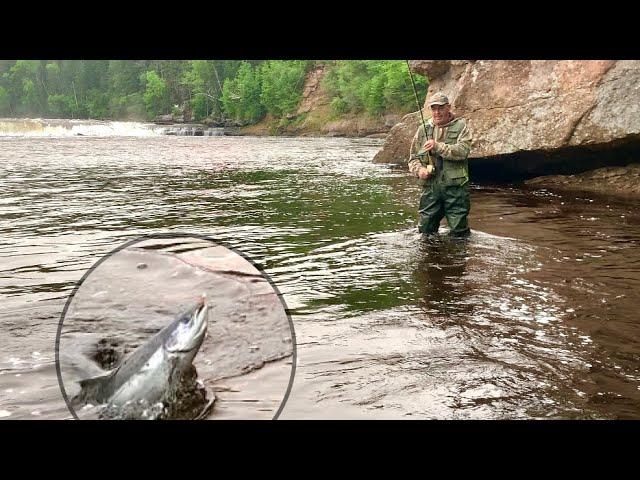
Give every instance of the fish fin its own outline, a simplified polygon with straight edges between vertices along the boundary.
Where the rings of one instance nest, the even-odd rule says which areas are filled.
[[[111,379],[113,372],[99,375],[82,380],[79,381],[81,390],[77,398],[82,401],[95,400],[99,402],[103,402],[103,385],[105,385],[107,381]]]

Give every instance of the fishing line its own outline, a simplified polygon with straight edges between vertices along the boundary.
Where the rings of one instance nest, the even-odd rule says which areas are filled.
[[[425,138],[427,138],[427,131],[425,122],[422,109],[419,102],[417,91],[413,76],[411,70],[410,65],[407,59],[406,62],[413,89],[415,99],[418,110],[419,110],[423,128],[425,134]],[[428,151],[427,155],[429,159],[429,163],[431,163],[431,157]]]
[[[426,135],[426,127],[422,109],[419,102],[417,91],[413,76],[411,70],[410,65],[408,60],[406,60],[407,65],[409,74],[411,81],[415,98],[416,103],[418,110],[419,110],[423,128],[425,132],[425,137]]]

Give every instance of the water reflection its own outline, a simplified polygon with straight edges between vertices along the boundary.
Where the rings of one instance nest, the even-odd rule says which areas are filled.
[[[464,301],[470,292],[465,286],[464,277],[467,265],[469,242],[469,238],[455,238],[444,235],[421,236],[417,257],[417,262],[412,277],[419,289],[420,300],[429,314],[441,316],[467,314],[471,313],[472,307],[469,303]]]

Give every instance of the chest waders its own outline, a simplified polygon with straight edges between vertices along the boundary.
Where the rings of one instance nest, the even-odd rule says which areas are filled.
[[[436,170],[434,175],[427,179],[419,182],[423,187],[419,209],[419,232],[427,234],[437,233],[439,225],[443,217],[446,218],[452,236],[466,236],[470,232],[467,219],[470,208],[468,164],[467,160],[447,160],[436,154]],[[459,120],[447,127],[444,137],[444,144],[455,144],[464,126],[463,120]],[[433,139],[433,125],[427,125],[426,138]]]

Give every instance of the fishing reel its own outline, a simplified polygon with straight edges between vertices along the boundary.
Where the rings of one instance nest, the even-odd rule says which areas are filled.
[[[419,153],[412,156],[411,159],[415,159],[415,158],[419,159],[420,162],[423,168],[426,168],[429,175],[433,175],[435,173],[436,169],[435,165],[430,161],[430,155],[426,152],[422,153]],[[425,157],[427,157],[426,163],[425,161]]]

